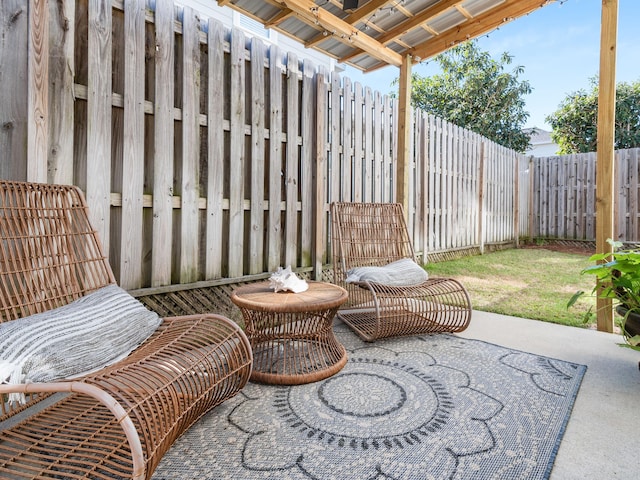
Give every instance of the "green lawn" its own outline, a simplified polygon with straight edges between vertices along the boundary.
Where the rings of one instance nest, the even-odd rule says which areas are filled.
[[[595,300],[589,296],[585,296],[568,311],[566,307],[567,302],[577,290],[591,291],[594,285],[592,276],[579,274],[582,269],[592,264],[588,255],[558,252],[540,248],[524,248],[507,250],[438,263],[430,263],[425,267],[431,276],[443,276],[455,278],[465,285],[470,295],[473,309],[574,326],[587,326],[596,321],[594,317],[585,324],[584,317],[591,305],[595,309]]]

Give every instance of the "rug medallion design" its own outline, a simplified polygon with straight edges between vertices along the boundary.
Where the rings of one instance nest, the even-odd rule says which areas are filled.
[[[289,387],[248,384],[240,394],[212,411],[188,431],[164,457],[153,477],[157,480],[197,479],[312,479],[316,480],[511,479],[544,479],[548,477],[586,367],[452,335],[429,335],[385,340],[370,344],[362,342],[343,325],[338,323],[335,333],[348,350],[349,361],[341,372],[321,382]]]

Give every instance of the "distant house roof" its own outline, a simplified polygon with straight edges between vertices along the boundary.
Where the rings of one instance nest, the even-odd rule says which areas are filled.
[[[551,156],[557,154],[558,146],[551,138],[551,132],[535,127],[531,128],[523,129],[523,133],[531,133],[530,144],[530,148],[525,152],[527,155],[531,155],[539,157],[542,156]]]
[[[551,132],[535,127],[531,128],[523,129],[523,132],[528,133],[532,133],[530,140],[531,145],[548,144],[553,142],[551,138]]]

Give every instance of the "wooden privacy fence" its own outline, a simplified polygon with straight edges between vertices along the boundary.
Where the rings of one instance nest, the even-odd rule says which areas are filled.
[[[1,91],[0,178],[74,184],[85,191],[93,221],[104,243],[119,282],[126,289],[263,277],[280,266],[290,265],[320,278],[330,253],[328,206],[332,201],[394,201],[398,112],[396,100],[311,65],[258,40],[246,38],[240,30],[229,31],[214,19],[201,20],[195,10],[176,8],[171,0],[3,0],[0,7],[3,48],[0,54],[0,79],[12,87]],[[526,159],[475,134],[419,112],[414,113],[409,222],[416,249],[425,256],[466,249],[480,251],[488,244],[515,242],[524,224],[519,182]]]
[[[594,241],[596,234],[596,180],[596,153],[586,153],[573,155],[532,158],[530,162],[531,176],[531,196],[532,212],[529,229],[532,237],[539,237]],[[615,202],[615,223],[616,239],[628,242],[640,242],[640,193],[639,188],[640,166],[640,149],[616,150],[615,161],[616,188],[617,196]]]

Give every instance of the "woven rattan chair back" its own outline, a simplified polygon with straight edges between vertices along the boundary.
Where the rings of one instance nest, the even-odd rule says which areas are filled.
[[[334,282],[348,290],[349,299],[338,312],[338,316],[364,340],[371,341],[391,336],[445,332],[459,332],[468,326],[471,316],[470,299],[464,287],[457,280],[444,278],[430,278],[423,283],[403,286],[392,286],[364,281],[346,283],[347,272],[352,268],[364,266],[383,266],[400,259],[409,258],[416,260],[414,251],[401,204],[393,203],[351,203],[341,202],[331,204],[332,232],[332,253]]]
[[[336,203],[332,204],[333,240],[332,247],[334,274],[338,281],[343,281],[345,272],[352,268],[362,266],[382,266],[399,259],[406,258],[411,258],[415,260],[414,250],[404,218],[402,206],[396,203]]]
[[[0,181],[0,276],[0,323],[45,311],[67,304],[89,292],[115,282],[113,274],[95,231],[89,223],[85,205],[78,190],[74,187]]]

